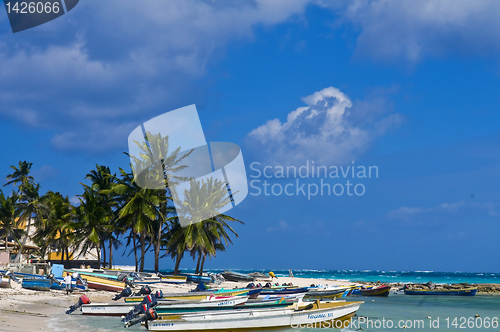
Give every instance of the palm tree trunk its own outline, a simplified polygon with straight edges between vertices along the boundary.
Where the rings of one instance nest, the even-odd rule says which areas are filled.
[[[100,246],[96,246],[97,252],[98,270],[99,268],[100,270],[101,265],[101,263],[100,265],[101,259]]]
[[[160,252],[161,238],[163,222],[160,219],[159,221],[159,228],[157,236],[157,240],[155,246],[155,271],[159,271],[159,262]]]
[[[181,261],[182,255],[179,253],[178,253],[176,258],[176,262],[174,270],[174,275],[177,275],[179,271],[180,261]]]
[[[201,266],[199,274],[202,275],[203,273],[204,265],[206,257],[206,253],[203,253],[203,257],[202,259]]]
[[[146,235],[144,231],[141,234],[140,238],[141,250],[141,258],[140,271],[143,272],[144,270],[145,251],[145,239]]]
[[[109,261],[108,268],[111,269],[112,267],[113,248],[113,239],[111,236],[109,247]]]
[[[199,272],[200,266],[201,256],[202,256],[200,252],[198,252],[198,258],[196,268],[195,274],[198,274]]]
[[[106,249],[105,242],[103,239],[101,243],[102,253],[102,255],[103,259],[102,257],[103,264],[105,267],[105,263],[107,259],[106,258]]]
[[[137,251],[136,238],[136,234],[133,229],[132,231],[133,237],[134,254],[135,260],[135,272],[138,272],[138,266]]]

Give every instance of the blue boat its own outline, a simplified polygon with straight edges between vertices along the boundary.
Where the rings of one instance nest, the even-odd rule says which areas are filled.
[[[32,278],[23,278],[22,283],[22,287],[26,289],[29,289],[43,291],[47,291],[50,289],[52,282],[50,279]]]
[[[64,290],[66,289],[65,286],[64,278],[56,277],[57,280],[61,282],[61,284],[60,284],[53,282],[50,287],[50,289],[57,290]],[[83,290],[83,291],[87,290],[85,286],[83,285],[77,284],[76,281],[73,281],[72,284],[73,287],[71,288],[76,289]]]
[[[405,295],[425,295],[458,296],[475,296],[479,288],[475,288],[452,289],[404,289]]]
[[[294,294],[307,293],[309,289],[308,287],[302,287],[300,288],[285,288],[274,290],[272,289],[262,288],[260,295],[289,295]]]

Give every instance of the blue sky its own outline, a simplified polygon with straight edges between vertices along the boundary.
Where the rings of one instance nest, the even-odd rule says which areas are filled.
[[[44,190],[58,191],[72,198],[80,193],[85,174],[97,163],[116,169],[127,166],[127,135],[139,124],[165,112],[195,103],[208,141],[232,142],[241,146],[249,176],[252,161],[267,165],[304,165],[308,159],[324,166],[377,165],[379,178],[355,180],[367,188],[364,196],[316,196],[308,200],[302,196],[249,196],[229,213],[246,223],[236,227],[240,236],[228,250],[206,264],[208,268],[440,270],[499,272],[500,194],[499,68],[500,4],[495,1],[467,2],[327,1],[161,1],[131,2],[87,0],[67,14],[47,24],[12,35],[4,9],[0,9],[0,126],[4,151],[0,166],[0,174],[9,174],[9,166],[25,159],[34,163],[33,174]],[[287,184],[297,179],[272,179],[272,184]],[[173,262],[164,258],[162,268],[173,268]],[[116,263],[132,263],[123,257],[117,257]],[[305,184],[317,184],[319,179],[305,179]],[[187,257],[182,267],[194,266]]]

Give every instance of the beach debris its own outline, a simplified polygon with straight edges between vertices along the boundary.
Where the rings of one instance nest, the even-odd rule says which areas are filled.
[[[66,312],[66,314],[70,314],[81,307],[84,304],[89,304],[91,303],[90,300],[87,295],[82,295],[76,304],[69,307],[69,308]]]

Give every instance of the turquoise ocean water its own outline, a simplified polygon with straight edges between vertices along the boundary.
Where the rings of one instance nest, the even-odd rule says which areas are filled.
[[[347,301],[364,301],[354,320],[356,324],[343,330],[344,332],[357,331],[406,331],[411,330],[426,331],[500,331],[500,326],[494,324],[495,319],[500,319],[500,296],[488,295],[477,295],[473,297],[434,296],[412,296],[392,294],[387,298],[369,297],[348,297]],[[500,274],[490,273],[469,273],[455,272],[451,273],[433,272],[347,271],[324,271],[298,270],[293,272],[296,277],[339,279],[344,279],[353,281],[414,282],[457,283],[461,282],[478,283],[500,283]],[[51,320],[51,330],[56,331],[87,331],[110,332],[124,330],[119,318],[113,317],[92,317],[77,315],[68,316],[62,313]],[[134,326],[128,331],[146,331],[142,326]],[[278,276],[288,275],[288,271],[275,271]],[[279,331],[290,332],[296,330],[289,328]],[[298,329],[302,331],[310,331],[313,329]],[[241,272],[251,272],[246,270],[237,270]],[[475,319],[476,314],[481,317]]]

